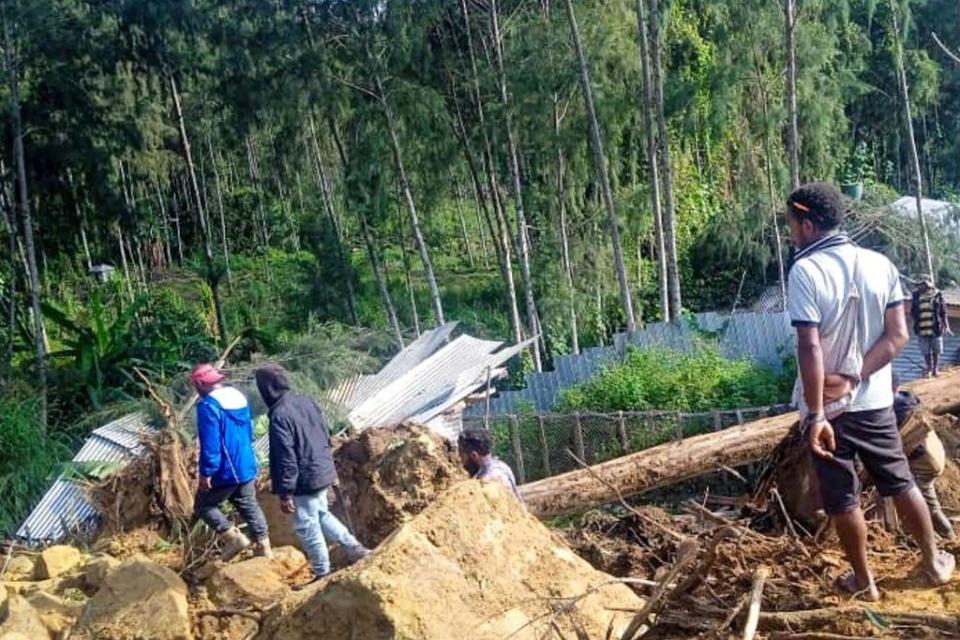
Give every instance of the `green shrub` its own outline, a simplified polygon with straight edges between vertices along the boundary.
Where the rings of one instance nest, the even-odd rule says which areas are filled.
[[[666,410],[693,412],[769,405],[787,400],[780,374],[744,359],[731,360],[723,357],[716,346],[701,343],[688,352],[661,347],[630,350],[623,362],[609,365],[596,377],[563,391],[557,407],[561,411],[588,410],[600,412]]]

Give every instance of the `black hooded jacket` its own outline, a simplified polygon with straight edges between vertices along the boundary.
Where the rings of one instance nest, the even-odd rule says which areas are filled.
[[[274,365],[258,369],[255,373],[258,388],[269,409],[269,456],[272,492],[281,495],[299,495],[313,493],[330,486],[336,482],[337,477],[332,454],[332,446],[324,414],[314,400],[306,396],[289,393],[290,386],[284,368]]]

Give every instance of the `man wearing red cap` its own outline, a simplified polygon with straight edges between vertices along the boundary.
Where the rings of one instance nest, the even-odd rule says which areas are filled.
[[[225,376],[212,365],[204,363],[196,366],[190,374],[190,380],[200,397],[197,407],[197,430],[200,447],[199,466],[199,488],[195,502],[196,516],[204,520],[221,538],[223,559],[228,560],[251,545],[251,541],[220,511],[220,505],[228,499],[246,523],[256,542],[255,551],[258,555],[272,557],[266,520],[256,498],[257,461],[253,445],[254,433],[248,401],[241,391],[223,384]]]

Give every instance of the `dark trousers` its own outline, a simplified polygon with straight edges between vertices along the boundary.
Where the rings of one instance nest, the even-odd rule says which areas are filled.
[[[223,533],[232,527],[232,523],[220,509],[220,505],[226,500],[230,502],[247,524],[255,540],[260,541],[268,538],[268,526],[264,515],[256,499],[256,479],[243,484],[233,484],[213,487],[211,490],[198,492],[195,499],[195,516],[200,518],[217,533]]]

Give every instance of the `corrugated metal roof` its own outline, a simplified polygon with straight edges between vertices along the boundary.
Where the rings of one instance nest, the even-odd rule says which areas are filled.
[[[56,480],[18,530],[15,537],[29,545],[59,541],[72,534],[85,534],[95,526],[98,520],[98,512],[90,503],[82,486],[66,479],[61,475]],[[74,462],[100,461],[126,464],[132,459],[143,454],[145,448],[142,440],[155,434],[155,430],[147,424],[147,414],[134,413],[96,429],[73,458]]]

